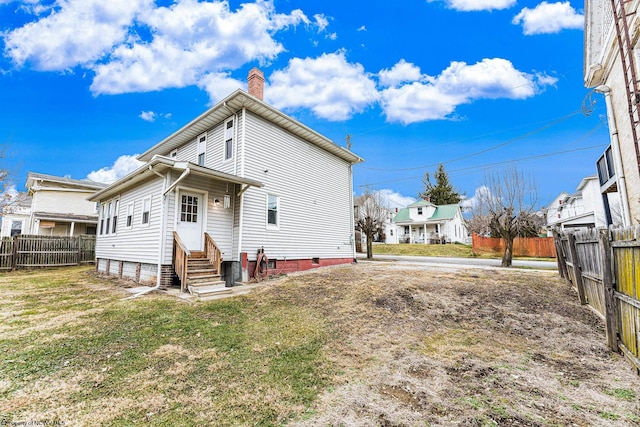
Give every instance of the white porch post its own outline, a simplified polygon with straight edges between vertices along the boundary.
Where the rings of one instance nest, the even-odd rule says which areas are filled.
[[[75,224],[76,223],[72,221],[71,223],[70,232],[69,236],[73,236],[74,234]]]
[[[423,244],[427,244],[427,227],[426,222],[423,226],[424,234],[424,240]]]
[[[409,226],[409,234],[410,238],[409,243],[412,244],[413,242],[412,226],[410,224]]]

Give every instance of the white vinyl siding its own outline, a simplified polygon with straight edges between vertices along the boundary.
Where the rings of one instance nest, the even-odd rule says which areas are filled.
[[[163,181],[159,178],[155,178],[141,184],[127,192],[120,194],[119,202],[121,206],[133,205],[133,226],[129,228],[120,226],[117,230],[117,234],[107,234],[99,235],[96,242],[96,257],[115,260],[127,260],[135,262],[142,262],[157,264],[158,254],[159,234],[161,229],[160,218],[161,212],[160,203],[152,203],[152,210],[150,211],[149,222],[148,226],[140,226],[142,215],[142,200],[153,195],[154,199],[160,197]]]
[[[248,112],[246,120],[245,177],[264,182],[265,188],[251,188],[245,192],[243,232],[241,251],[247,252],[253,260],[258,249],[264,246],[266,255],[273,258],[349,258],[353,256],[351,241],[353,232],[351,228],[352,210],[350,192],[351,187],[350,164],[318,147],[306,142]],[[268,194],[279,195],[279,226],[277,230],[265,228],[267,217],[265,202]]]
[[[207,206],[202,208],[206,217],[203,225],[205,230],[213,239],[221,250],[224,261],[231,261],[233,258],[232,250],[234,245],[233,226],[234,222],[234,203],[228,208],[224,208],[223,203],[215,204],[215,199],[223,200],[228,188],[229,193],[233,201],[235,186],[231,184],[228,185],[224,182],[191,175],[179,183],[179,188],[189,189],[190,188],[208,192],[207,202]],[[169,210],[169,223],[172,230],[175,224],[175,218],[178,213],[174,203]],[[174,193],[170,193],[173,197]]]

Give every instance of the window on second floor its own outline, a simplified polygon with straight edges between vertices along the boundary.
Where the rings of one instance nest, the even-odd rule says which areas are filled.
[[[198,165],[203,166],[205,165],[206,146],[207,144],[207,134],[203,134],[198,137],[197,150],[198,148],[198,156],[197,161]]]
[[[232,118],[225,122],[224,143],[224,148],[225,152],[224,156],[224,160],[228,160],[233,158],[233,154],[234,126],[234,122]]]
[[[419,215],[423,215],[423,209],[422,207],[418,207],[417,210],[417,214]]]

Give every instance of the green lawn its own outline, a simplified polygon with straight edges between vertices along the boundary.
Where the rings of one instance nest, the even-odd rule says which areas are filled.
[[[374,254],[400,255],[423,256],[458,257],[474,257],[471,246],[459,244],[373,244],[373,250]]]
[[[116,287],[105,286],[85,268],[69,269],[2,274],[0,281],[3,297],[0,306],[0,350],[3,362],[0,366],[0,424],[38,420],[59,421],[69,425],[131,425],[147,422],[155,426],[250,425],[275,425],[300,415],[323,389],[333,369],[322,352],[326,331],[314,312],[274,303],[266,307],[244,297],[191,305],[163,295],[148,295],[143,298],[123,301],[125,293]]]
[[[373,244],[373,253],[381,255],[396,255],[419,256],[442,257],[472,258],[487,258],[502,259],[502,253],[489,252],[473,253],[471,245],[457,244]],[[534,260],[553,261],[555,258],[519,257],[514,257],[514,259],[523,259]]]
[[[602,323],[590,310],[581,307],[573,289],[554,272],[511,270],[442,270],[403,268],[392,263],[363,263],[329,268],[268,281],[248,295],[208,302],[188,302],[162,292],[124,301],[126,282],[97,276],[87,267],[0,273],[0,425],[129,426],[320,426],[537,425],[541,426],[638,425],[640,381],[627,361],[606,349]]]

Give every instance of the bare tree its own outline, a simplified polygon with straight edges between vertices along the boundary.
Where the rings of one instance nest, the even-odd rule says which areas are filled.
[[[8,169],[4,167],[0,167],[0,216],[5,207],[13,205],[17,201],[17,197],[19,194],[15,189],[14,184],[12,177],[13,173],[11,173]],[[0,160],[6,158],[5,147],[0,145]]]
[[[373,258],[372,244],[376,235],[382,235],[384,232],[384,223],[388,215],[387,203],[383,195],[379,192],[372,192],[370,188],[366,188],[364,193],[355,199],[355,203],[354,210],[356,229],[366,236],[367,254],[367,259]]]
[[[483,202],[489,195],[490,190],[485,185],[476,189],[474,196],[470,199],[465,200],[464,204],[467,217],[464,219],[467,230],[471,233],[475,234],[486,237],[492,236],[490,214],[488,208],[488,204]]]
[[[476,193],[477,212],[484,213],[484,222],[488,221],[491,234],[504,240],[505,248],[501,265],[506,268],[512,266],[513,252],[513,242],[516,237],[530,235],[537,230],[539,218],[535,211],[538,194],[536,186],[532,179],[527,179],[523,173],[512,167],[500,173],[486,174],[485,179],[486,191]]]

